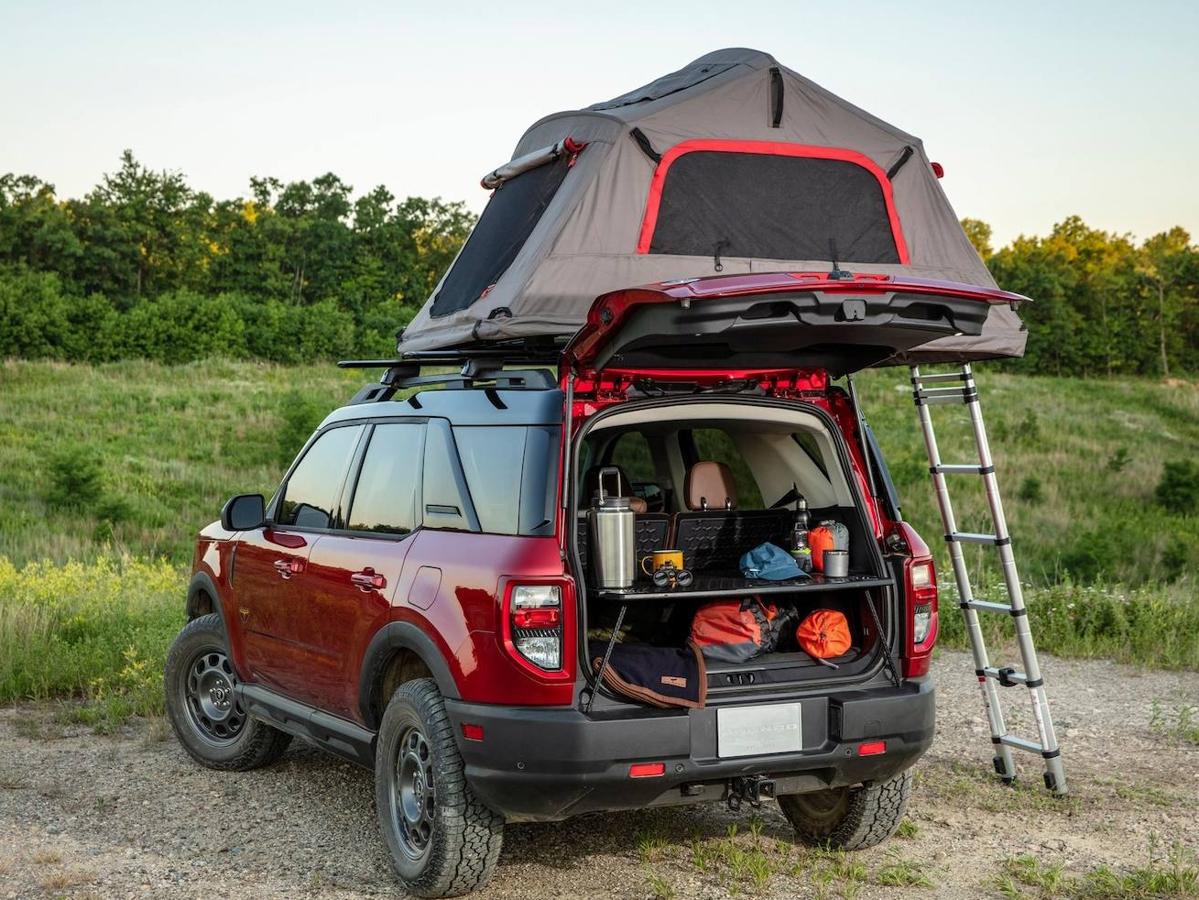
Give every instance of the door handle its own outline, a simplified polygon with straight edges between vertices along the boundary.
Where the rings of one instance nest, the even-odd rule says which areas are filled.
[[[369,567],[361,571],[352,573],[350,577],[351,582],[364,591],[376,590],[385,588],[387,583],[385,576],[376,573],[373,569]]]
[[[290,579],[292,575],[301,573],[304,568],[304,564],[302,560],[294,559],[282,559],[277,560],[273,563],[274,567],[283,579]]]

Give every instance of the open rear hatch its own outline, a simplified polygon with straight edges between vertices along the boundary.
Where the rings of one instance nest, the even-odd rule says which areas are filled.
[[[607,370],[750,370],[819,367],[836,377],[875,365],[934,340],[955,335],[978,336],[992,304],[1015,304],[1028,298],[1000,290],[947,282],[835,271],[830,273],[769,273],[683,280],[612,292],[596,299],[589,312],[587,322],[566,348],[566,358],[579,372]]]

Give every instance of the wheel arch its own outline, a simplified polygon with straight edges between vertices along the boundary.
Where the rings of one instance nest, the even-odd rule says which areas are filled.
[[[223,628],[225,624],[222,606],[220,600],[220,595],[215,583],[209,574],[201,571],[194,574],[191,579],[188,586],[186,604],[186,613],[188,622],[206,614],[215,613],[221,620]]]
[[[383,695],[398,673],[413,672],[417,677],[424,676],[432,677],[443,697],[450,699],[460,699],[459,691],[448,664],[434,641],[414,623],[402,621],[388,623],[374,635],[365,653],[359,680],[359,708],[367,728],[377,729],[387,699]]]

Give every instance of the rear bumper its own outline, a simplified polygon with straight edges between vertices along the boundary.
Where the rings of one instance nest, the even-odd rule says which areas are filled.
[[[776,779],[777,794],[799,793],[889,778],[911,766],[931,745],[935,728],[935,692],[927,679],[892,688],[843,692],[801,699],[803,743],[799,752],[727,759],[717,756],[717,708],[684,711],[643,709],[631,716],[586,715],[574,708],[512,707],[445,701],[466,766],[466,775],[474,791],[490,807],[513,821],[551,821],[590,811],[630,809],[724,799],[730,778],[760,774]],[[629,778],[629,765],[635,762],[664,762],[665,774],[659,777]],[[886,740],[885,754],[862,757],[857,752],[859,743]],[[482,725],[484,741],[464,740],[462,724]]]

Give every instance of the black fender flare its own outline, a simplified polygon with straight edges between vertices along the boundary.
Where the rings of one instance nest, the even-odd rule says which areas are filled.
[[[405,621],[394,621],[381,628],[372,639],[364,655],[359,684],[359,706],[365,723],[372,729],[378,725],[371,708],[371,693],[382,669],[396,649],[405,649],[414,653],[430,671],[443,697],[450,699],[460,699],[460,693],[447,663],[438,647],[428,635],[415,624]]]
[[[192,577],[187,588],[186,614],[189,622],[201,615],[199,595],[206,594],[210,598],[213,610],[221,620],[223,628],[225,624],[221,600],[221,596],[212,578],[205,572],[197,572]]]

